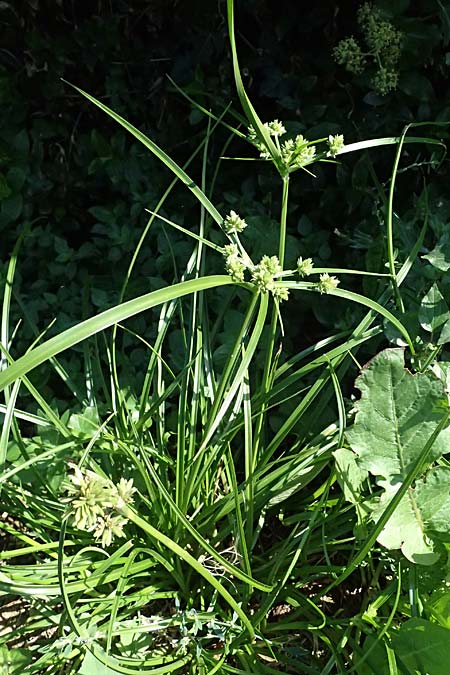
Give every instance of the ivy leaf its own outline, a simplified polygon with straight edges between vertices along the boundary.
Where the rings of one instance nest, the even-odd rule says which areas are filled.
[[[32,654],[30,650],[16,647],[10,649],[4,644],[0,646],[0,675],[19,675],[22,673],[26,672],[26,666],[29,665],[32,659]]]
[[[97,410],[94,406],[87,406],[82,413],[75,413],[71,414],[68,423],[68,427],[75,436],[82,438],[92,438],[98,430],[100,423]]]
[[[423,329],[429,332],[433,333],[443,324],[450,319],[450,315],[447,304],[445,301],[436,284],[433,285],[428,292],[423,298],[419,310],[419,321]]]
[[[373,520],[377,521],[407,476],[414,462],[418,458],[429,438],[442,418],[442,403],[446,401],[444,383],[431,371],[414,375],[404,367],[404,351],[400,349],[387,349],[376,356],[365,368],[355,383],[361,393],[361,398],[356,407],[354,427],[347,431],[347,438],[353,451],[359,460],[359,466],[374,475],[383,489],[378,504],[369,503]],[[435,531],[450,532],[450,522],[444,517],[450,506],[450,470],[432,469],[425,479],[417,480],[415,487],[411,487],[378,537],[378,541],[389,549],[400,549],[408,559],[420,564],[433,564],[439,556],[434,550],[432,535]],[[442,431],[437,438],[428,458],[428,465],[450,449],[450,427]]]

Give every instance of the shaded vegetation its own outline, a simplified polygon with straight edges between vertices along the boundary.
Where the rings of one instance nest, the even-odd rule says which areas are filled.
[[[112,673],[273,673],[444,674],[450,612],[448,577],[450,479],[448,459],[450,303],[450,256],[447,140],[450,115],[450,4],[442,1],[379,0],[374,4],[320,2],[299,11],[298,2],[236,1],[236,41],[233,32],[233,2],[92,2],[0,2],[0,21],[4,36],[0,58],[0,209],[2,308],[0,484],[4,509],[0,578],[3,611],[20,599],[21,623],[14,620],[0,639],[0,671],[105,675]]]

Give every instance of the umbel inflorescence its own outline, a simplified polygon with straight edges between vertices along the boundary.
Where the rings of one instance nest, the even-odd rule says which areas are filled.
[[[270,293],[276,301],[288,300],[289,290],[278,283],[284,276],[291,276],[296,273],[300,278],[307,277],[314,273],[314,266],[311,258],[304,259],[300,257],[297,262],[297,269],[284,271],[277,256],[264,255],[258,264],[254,264],[238,238],[236,232],[232,232],[235,236],[235,241],[224,246],[222,252],[225,259],[225,266],[227,272],[235,282],[240,283],[248,280],[255,285],[259,292]],[[322,273],[319,277],[319,282],[315,283],[320,294],[332,292],[338,286],[339,282],[337,278],[326,273]],[[224,221],[224,231],[228,234],[227,227],[231,219],[239,222],[243,229],[247,226],[246,222],[233,211]]]
[[[277,255],[264,255],[256,265],[246,251],[239,237],[247,227],[246,220],[233,210],[222,221],[222,229],[230,242],[221,248],[225,261],[225,269],[235,283],[251,282],[259,292],[271,294],[278,303],[289,298],[289,289],[281,283],[283,277],[298,275],[301,279],[315,272],[312,259],[299,258],[296,270],[284,270]],[[251,125],[248,130],[248,140],[258,149],[261,159],[273,160],[286,181],[291,172],[317,161],[332,161],[344,148],[344,135],[334,135],[314,141],[309,141],[301,134],[283,141],[280,140],[287,132],[283,123],[277,119],[263,124],[264,130],[273,141],[278,152],[276,158],[271,154],[262,133],[257,133]],[[339,284],[339,280],[323,272],[315,286],[320,293],[332,292]],[[326,150],[316,150],[320,144],[326,144]]]
[[[337,63],[344,66],[347,70],[355,75],[360,75],[368,68],[372,68],[371,83],[375,90],[383,96],[396,88],[398,84],[398,65],[401,53],[402,33],[396,29],[391,22],[384,18],[380,10],[365,2],[358,11],[357,18],[363,37],[363,42],[358,42],[352,35],[340,41],[334,50],[334,57]]]
[[[329,136],[326,142],[328,147],[326,152],[321,154],[318,151],[316,145],[317,141],[308,141],[303,135],[299,134],[292,138],[281,141],[279,139],[287,133],[283,123],[278,120],[263,124],[264,127],[274,142],[280,154],[281,162],[287,174],[301,168],[303,168],[310,164],[325,157],[335,157],[344,148],[344,140],[342,135]],[[271,155],[266,145],[258,136],[253,126],[249,126],[248,131],[248,140],[258,149],[261,159],[271,159]],[[318,142],[323,142],[323,138]]]

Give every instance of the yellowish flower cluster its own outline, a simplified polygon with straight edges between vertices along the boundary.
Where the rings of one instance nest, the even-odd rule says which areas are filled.
[[[101,540],[103,546],[107,548],[112,542],[114,537],[125,537],[123,529],[128,520],[120,514],[120,509],[133,502],[133,494],[136,490],[133,486],[133,479],[127,480],[122,477],[117,485],[90,470],[82,470],[75,464],[71,462],[70,466],[73,472],[70,476],[70,483],[68,487],[69,496],[65,501],[69,502],[71,517],[76,528],[94,533],[95,540]]]

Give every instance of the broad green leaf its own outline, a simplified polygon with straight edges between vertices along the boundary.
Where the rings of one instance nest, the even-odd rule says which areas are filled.
[[[437,345],[442,345],[447,343],[450,342],[450,317],[444,324],[440,333],[440,335],[437,341]]]
[[[401,625],[400,630],[392,636],[392,643],[399,668],[398,673],[402,675],[448,675],[448,652],[450,648],[450,631],[442,627],[420,618],[412,618]],[[392,672],[389,668],[385,650],[381,644],[374,645],[374,637],[368,636],[364,643],[363,653],[370,651],[368,658],[359,667],[357,663],[356,671],[358,675],[388,675]]]
[[[416,499],[419,504],[424,526],[429,528],[438,532],[450,532],[450,467],[435,467],[424,478],[416,482],[415,493]]]
[[[448,675],[449,669],[450,637],[450,631],[442,627],[420,618],[412,618],[402,625],[397,635],[393,637],[392,643],[396,654],[407,669],[406,672],[414,674],[419,673],[433,675]]]
[[[442,361],[437,361],[432,365],[431,369],[436,375],[443,383],[445,392],[450,392],[450,361],[440,360]]]
[[[352,449],[360,459],[360,465],[374,475],[390,480],[392,476],[404,478],[442,418],[442,410],[441,405],[446,399],[443,383],[431,372],[419,373],[414,375],[404,367],[404,349],[391,348],[383,351],[371,360],[357,379],[355,385],[361,392],[361,398],[356,405],[356,416],[354,425],[346,434]],[[450,450],[450,429],[447,428],[438,436],[430,456],[430,461]]]
[[[423,255],[422,258],[427,260],[436,268],[445,272],[450,269],[450,237],[447,233],[440,237],[440,238],[434,249],[427,254]]]
[[[377,641],[372,635],[368,635],[363,644],[361,659],[356,660],[355,666],[357,675],[390,675],[387,657],[383,641]]]
[[[429,79],[419,72],[410,70],[401,75],[399,83],[399,89],[409,96],[417,100],[427,102],[434,98],[434,91]]]
[[[423,329],[429,332],[433,333],[450,319],[450,315],[447,304],[445,301],[436,284],[433,285],[428,292],[423,298],[419,310],[419,321]]]
[[[431,598],[426,604],[427,615],[433,618],[438,623],[446,629],[450,629],[450,588],[441,589],[443,588],[435,590],[432,594]]]
[[[407,559],[417,564],[432,565],[440,558],[439,553],[435,553],[433,543],[425,532],[425,526],[414,488],[409,488],[408,492],[401,500],[390,519],[382,530],[377,539],[382,545],[389,549],[400,549]],[[402,482],[394,484],[383,481],[381,484],[385,489],[377,505],[372,512],[372,516],[375,521],[379,519],[391,500],[395,495]]]
[[[12,194],[3,200],[2,201],[0,216],[0,221],[8,224],[17,220],[22,212],[23,206],[23,198],[21,194]]]
[[[366,469],[377,478],[383,492],[372,513],[373,520],[378,520],[403,483],[427,442],[442,419],[442,406],[446,401],[444,384],[433,372],[427,372],[414,375],[404,367],[404,353],[402,349],[387,349],[376,356],[365,368],[356,382],[356,386],[361,392],[361,398],[356,407],[355,424],[347,433],[349,444],[359,460],[360,467]],[[388,548],[401,550],[408,559],[423,564],[432,564],[439,557],[434,551],[431,535],[434,530],[447,532],[450,528],[445,521],[445,510],[450,507],[450,473],[441,474],[441,470],[433,469],[424,480],[418,480],[415,487],[410,487],[378,537],[378,541]],[[437,437],[428,457],[428,464],[449,450],[450,430],[447,426]]]
[[[0,201],[1,201],[9,197],[12,193],[12,192],[3,174],[1,172],[0,174]]]

